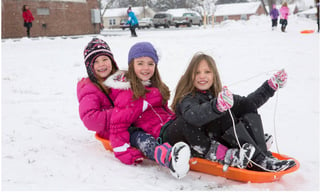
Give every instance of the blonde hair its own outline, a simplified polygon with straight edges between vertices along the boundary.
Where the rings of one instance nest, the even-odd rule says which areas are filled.
[[[216,66],[214,59],[210,56],[201,52],[199,52],[194,55],[189,64],[187,69],[183,75],[180,79],[176,87],[176,90],[174,98],[172,103],[171,108],[175,113],[178,102],[179,104],[185,96],[191,93],[192,93],[194,96],[197,90],[195,86],[194,85],[194,81],[197,70],[201,61],[204,60],[208,63],[209,68],[212,70],[214,77],[213,83],[209,90],[215,97],[217,97],[219,92],[222,90],[222,86],[218,70]]]
[[[137,99],[141,97],[145,97],[145,96],[148,91],[142,83],[135,73],[134,68],[134,58],[129,64],[128,72],[127,72],[126,76],[130,82],[131,88],[133,92],[133,99]],[[170,92],[168,86],[163,82],[162,81],[156,64],[155,66],[155,70],[153,75],[150,80],[151,82],[151,86],[154,87],[158,88],[162,96],[162,103],[165,104],[166,104],[170,97]]]

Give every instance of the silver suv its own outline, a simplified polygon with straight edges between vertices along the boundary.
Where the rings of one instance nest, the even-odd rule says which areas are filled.
[[[180,17],[175,17],[174,16],[173,21],[176,27],[179,27],[181,25],[188,25],[186,26],[191,27],[191,25],[197,25],[201,26],[202,22],[202,18],[201,17],[198,13],[194,12],[186,12]]]
[[[153,18],[153,24],[155,28],[159,28],[157,27],[162,26],[165,28],[169,28],[171,25],[175,24],[173,22],[173,15],[169,13],[156,13]]]

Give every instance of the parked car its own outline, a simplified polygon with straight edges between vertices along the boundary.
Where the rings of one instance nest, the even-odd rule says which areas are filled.
[[[120,29],[121,27],[124,31],[125,29],[130,27],[127,23],[128,20],[126,19],[121,19],[120,22]]]
[[[171,25],[175,24],[173,22],[173,15],[169,13],[156,13],[153,18],[153,24],[155,28],[159,28],[157,27],[162,26],[165,28],[169,28]]]
[[[143,19],[139,20],[139,28],[149,28],[153,26],[153,22],[152,18],[141,18]]]
[[[181,25],[188,25],[186,26],[191,27],[193,25],[197,25],[201,26],[202,22],[202,18],[201,17],[198,13],[194,12],[186,12],[180,17],[174,17],[173,20],[175,26],[178,27]]]

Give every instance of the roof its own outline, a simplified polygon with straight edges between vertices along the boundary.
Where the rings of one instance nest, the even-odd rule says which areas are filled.
[[[214,14],[214,16],[219,16],[232,15],[251,14],[255,14],[261,4],[260,2],[250,2],[246,3],[242,3],[226,4],[221,4],[216,6],[216,10]]]
[[[127,11],[128,7],[124,8],[115,8],[107,9],[104,15],[102,16],[105,17],[116,17],[127,16]],[[135,14],[136,15],[141,15],[139,14],[143,13],[143,7],[133,7],[131,8],[132,10]],[[146,9],[148,8],[147,6]]]
[[[317,8],[315,7],[310,9],[297,13],[299,15],[308,15],[317,14]]]
[[[169,9],[165,12],[168,13],[169,13],[176,17],[181,17],[184,13],[189,12],[195,12],[188,9],[182,8],[178,8],[180,9]]]

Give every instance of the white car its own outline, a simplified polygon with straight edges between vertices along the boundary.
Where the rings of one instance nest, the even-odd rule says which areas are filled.
[[[153,26],[153,23],[152,18],[141,18],[143,19],[139,20],[139,28],[149,28]]]

